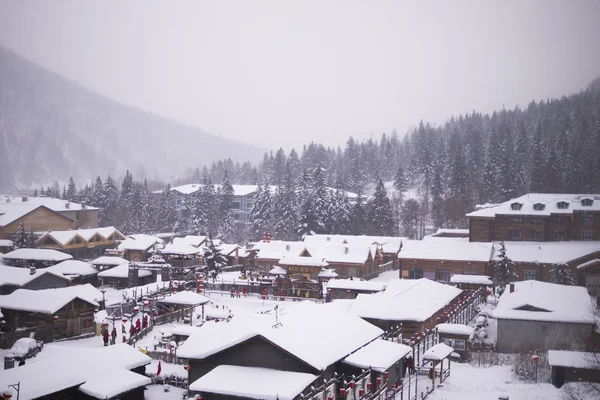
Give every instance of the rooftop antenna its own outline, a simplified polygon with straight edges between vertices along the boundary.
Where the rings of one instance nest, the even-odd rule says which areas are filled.
[[[272,328],[277,328],[281,326],[284,326],[279,322],[278,313],[278,306],[277,304],[274,308],[275,314],[276,324],[272,326],[274,327]]]

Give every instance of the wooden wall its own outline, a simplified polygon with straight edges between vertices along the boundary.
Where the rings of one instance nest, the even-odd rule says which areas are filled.
[[[466,272],[471,271],[478,275],[488,275],[487,262],[469,261],[428,260],[409,258],[400,258],[401,277],[406,279],[410,277],[410,270],[413,268],[421,268],[424,274],[423,277],[429,277],[424,273],[436,273],[438,269],[445,269],[449,271],[450,276],[454,274],[463,274]]]
[[[81,210],[70,210],[60,211],[60,214],[64,215],[71,219],[75,220],[74,227],[77,228],[94,228],[98,227],[98,210],[86,209]]]
[[[68,230],[74,228],[74,224],[71,220],[44,207],[39,207],[34,210],[20,219],[0,228],[0,239],[6,239],[17,233],[19,229],[21,221],[23,221],[26,230],[37,232],[51,230]]]
[[[469,236],[471,242],[490,242],[491,219],[471,218],[469,220]]]

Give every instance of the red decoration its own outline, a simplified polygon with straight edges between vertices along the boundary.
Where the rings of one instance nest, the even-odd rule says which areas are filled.
[[[187,371],[188,371],[192,368],[191,367],[189,364],[185,364],[187,365],[184,365],[184,369]]]
[[[52,317],[53,321],[54,322],[55,322],[60,318],[56,315],[55,315]]]
[[[381,382],[381,377],[377,377],[376,380],[377,385],[378,387],[380,386],[382,381]]]
[[[150,303],[148,300],[144,300],[143,304],[145,307],[149,307]]]
[[[340,388],[340,396],[345,396],[346,392],[345,388],[341,387],[343,388]]]
[[[93,310],[94,314],[98,313],[99,309],[97,308],[96,308]]]
[[[365,391],[363,391],[365,390],[361,388],[360,390],[359,388],[359,397],[365,396],[364,395]]]
[[[387,380],[388,379],[388,375],[389,375],[387,371],[385,371],[383,375],[384,375],[384,379]]]
[[[327,400],[334,400],[334,397],[330,395],[327,397]]]
[[[531,359],[533,363],[537,363],[537,362],[539,359],[540,358],[536,355],[533,355],[531,358]]]
[[[11,392],[7,390],[2,393],[2,395],[3,399],[7,400],[12,398],[12,392]]]
[[[6,321],[5,320],[1,320],[0,323],[0,327],[4,327],[6,325]]]
[[[350,383],[350,388],[353,389],[355,388],[355,383],[356,382],[352,381]]]
[[[372,387],[371,383],[369,381],[366,385],[366,388],[368,392],[370,392]]]

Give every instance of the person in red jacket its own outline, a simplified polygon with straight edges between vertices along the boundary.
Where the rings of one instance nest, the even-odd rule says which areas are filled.
[[[108,331],[109,330],[105,329],[103,331],[103,336],[104,346],[108,346],[109,336]]]

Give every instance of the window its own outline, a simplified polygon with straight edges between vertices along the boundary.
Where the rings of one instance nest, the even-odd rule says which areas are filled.
[[[52,238],[48,237],[46,237],[43,242],[44,245],[55,245],[57,244]]]
[[[536,280],[537,275],[535,270],[525,270],[523,273],[523,279],[526,280]]]
[[[411,268],[410,271],[410,279],[419,279],[423,277],[423,270],[420,268]]]
[[[477,275],[477,272],[476,271],[468,270],[464,270],[463,274],[466,275]]]
[[[580,200],[582,201],[581,202],[582,206],[591,206],[593,202],[593,199],[589,198],[584,198]]]
[[[569,207],[569,203],[568,203],[564,201],[561,201],[557,203],[557,208],[560,209],[567,209]]]
[[[535,203],[533,207],[535,209],[533,210],[539,211],[544,210],[545,206],[545,204],[541,203]]]
[[[561,216],[553,216],[552,219],[552,223],[556,225],[560,225],[564,224],[564,218]]]
[[[514,224],[521,224],[522,222],[522,218],[520,217],[512,217],[511,219],[511,223]]]
[[[511,209],[514,210],[521,210],[522,206],[522,203],[518,203],[516,202],[511,204]]]
[[[349,273],[350,278],[351,277],[355,277],[357,276],[356,273],[356,268],[352,267],[348,269]]]
[[[590,226],[594,225],[594,216],[592,215],[585,215],[585,214],[580,217],[580,221],[582,225]]]
[[[591,230],[582,230],[580,236],[581,240],[593,240],[593,231]]]
[[[539,230],[531,230],[530,234],[530,238],[533,240],[539,240],[541,238],[541,234]]]
[[[520,230],[516,230],[510,229],[508,232],[509,241],[510,240],[521,240],[522,238],[522,231]]]
[[[460,339],[440,338],[440,341],[451,347],[455,350],[463,350],[463,352],[466,348],[466,344],[465,340]]]
[[[80,216],[80,212],[78,211],[76,211],[75,216],[75,220],[79,220]]]
[[[448,270],[446,269],[437,269],[436,274],[436,279],[437,281],[448,282],[450,279],[450,275]]]
[[[552,234],[552,240],[559,241],[564,240],[564,232],[562,231],[553,231]]]
[[[530,223],[533,224],[541,224],[541,218],[539,217],[531,217]]]
[[[232,209],[236,209],[236,210],[240,209],[240,202],[238,201],[234,201],[232,204]]]
[[[239,221],[240,219],[240,215],[239,213],[235,213],[234,212],[233,217],[235,221]]]

